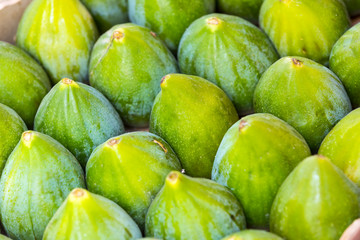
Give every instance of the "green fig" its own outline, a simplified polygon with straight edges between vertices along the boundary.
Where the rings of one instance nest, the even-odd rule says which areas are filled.
[[[166,177],[171,170],[176,170],[181,171],[181,166],[179,161],[172,149],[163,139],[153,134],[145,132],[133,132],[116,137],[109,140],[95,149],[90,158],[86,167],[86,181],[90,191],[108,198],[115,202],[129,213],[142,229],[144,228],[146,212],[152,201],[163,185]]]
[[[71,190],[77,187],[85,187],[84,175],[80,165],[72,154],[59,143],[50,137],[41,133],[32,131],[28,131],[23,133],[20,141],[8,159],[2,174],[0,182],[0,205],[1,221],[6,231],[10,238],[17,239],[34,240],[42,238],[45,228],[53,215]]]
[[[188,0],[131,0],[129,3],[129,17],[131,21],[139,25],[147,27],[158,33],[160,38],[166,43],[170,50],[176,53],[181,37],[186,29],[193,21],[202,16],[211,13],[215,12],[215,0],[192,0],[190,5]]]
[[[235,15],[243,18],[254,23],[257,23],[259,18],[259,14],[261,6],[264,0],[218,0],[217,3],[218,10],[223,13],[229,14],[231,15]]]
[[[0,240],[11,240],[11,239],[3,235],[0,235]]]
[[[312,156],[302,161],[287,178],[279,189],[271,210],[270,221],[270,227],[271,231],[288,240],[338,240],[344,231],[354,220],[360,216],[360,206],[359,197],[360,192],[357,186],[353,183],[328,159],[322,156]]]
[[[337,42],[334,46],[331,53],[330,60],[330,67],[333,72],[340,78],[343,83],[352,103],[352,106],[355,108],[360,107],[360,98],[359,94],[360,90],[360,65],[358,64],[358,60],[360,57],[360,24],[357,24],[343,35]]]
[[[18,114],[12,109],[0,103],[0,137],[1,135],[0,142],[0,175],[2,171],[9,156],[19,141],[23,132],[27,130],[27,128],[24,122]]]
[[[16,38],[17,45],[26,51],[42,64],[54,84],[64,78],[70,78],[82,82],[86,82],[88,78],[88,66],[91,50],[98,36],[98,32],[93,19],[88,11],[79,0],[35,0],[30,3],[20,21]]]
[[[358,147],[360,143],[360,108],[352,111],[337,124],[330,132],[325,138],[321,145],[319,150],[319,154],[323,155],[331,159],[333,163],[343,171],[347,177],[359,186],[360,186],[360,151]]]
[[[173,171],[167,176],[164,186],[160,191],[152,203],[148,211],[146,218],[146,236],[151,236],[168,240],[178,240],[182,239],[191,240],[196,240],[219,239],[239,230],[245,229],[246,225],[242,207],[233,194],[226,188],[208,179],[192,178],[175,171]]]
[[[96,23],[98,28],[101,32],[105,32],[113,26],[117,24],[124,23],[128,21],[128,12],[127,10],[128,0],[81,0],[88,9],[92,15]]]
[[[236,233],[233,234],[227,237],[222,239],[223,240],[281,240],[283,239],[276,235],[275,234],[264,231],[258,230],[246,230]]]
[[[52,137],[72,152],[77,159],[81,164],[85,168],[88,159],[95,148],[111,137],[116,136],[125,132],[123,124],[119,115],[109,101],[99,92],[95,89],[85,84],[75,82],[70,79],[65,78],[54,86],[52,90],[44,98],[39,108],[35,118],[35,130],[46,134]]]
[[[111,240],[131,240],[136,239],[142,236],[141,232],[137,225],[123,209],[113,202],[101,196],[91,193],[84,189],[77,188],[72,191],[54,215],[46,228],[44,235],[43,240],[96,240],[102,239]]]
[[[257,83],[264,71],[274,63],[278,58],[276,51],[267,37],[262,31],[252,24],[238,17],[221,14],[209,14],[193,22],[185,32],[180,43],[178,56],[180,68],[183,73],[202,77],[216,84],[225,91],[234,104],[239,114],[243,115],[253,111],[253,94]]]
[[[360,0],[344,0],[345,3],[347,7],[348,11],[351,16],[356,16],[360,14]]]
[[[341,82],[336,75],[327,68],[309,59],[298,57],[284,57],[272,65],[262,76],[256,88],[254,98],[254,107],[256,112],[270,113],[287,122],[295,128],[306,140],[313,152],[317,151],[323,139],[336,123],[351,111],[351,104],[348,96]]]
[[[122,117],[126,125],[134,127],[141,127],[148,126],[150,115],[152,105],[156,96],[160,90],[160,81],[163,76],[169,73],[178,72],[176,60],[172,54],[155,34],[148,29],[129,23],[128,24],[116,25],[100,37],[94,47],[91,58],[90,65],[90,84],[101,92],[110,100]]]
[[[0,102],[15,110],[25,122],[29,128],[32,128],[35,115],[42,99],[50,89],[51,85],[46,73],[38,63],[27,54],[19,48],[8,43],[0,41]]]
[[[212,179],[217,182],[229,188],[237,198],[243,207],[248,226],[254,228],[269,228],[269,217],[272,204],[278,190],[282,183],[299,162],[311,155],[310,149],[301,135],[287,123],[269,114],[254,114],[243,118],[232,126],[225,135],[222,141],[215,158],[212,174]]]
[[[217,150],[224,135],[229,128],[238,120],[238,116],[234,107],[230,100],[222,90],[215,85],[202,78],[194,76],[179,74],[171,74],[164,77],[161,84],[161,91],[155,100],[152,111],[150,121],[150,131],[163,138],[172,147],[179,158],[183,167],[190,176],[210,178],[213,163]]]
[[[342,0],[264,0],[260,12],[259,20],[261,28],[265,31],[272,41],[282,57],[289,56],[297,56],[309,58],[321,64],[328,64],[331,50],[335,43],[350,26],[350,20],[345,5]]]

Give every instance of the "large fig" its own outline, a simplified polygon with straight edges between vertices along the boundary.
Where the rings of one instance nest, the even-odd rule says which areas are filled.
[[[63,78],[70,78],[82,82],[87,81],[88,75],[88,64],[92,47],[98,37],[98,33],[94,21],[89,13],[79,0],[34,0],[28,7],[23,15],[18,27],[16,40],[18,45],[29,53],[42,64],[49,75],[53,83],[56,83]]]
[[[227,237],[222,239],[223,240],[281,240],[283,239],[276,235],[275,234],[264,231],[258,230],[245,230],[237,233],[235,233]]]
[[[321,145],[318,153],[330,158],[334,164],[342,170],[348,178],[360,186],[360,151],[359,147],[360,141],[360,107],[350,113],[339,122],[330,132],[325,138]]]
[[[227,235],[245,228],[245,218],[240,204],[232,193],[226,188],[208,179],[192,178],[175,171],[170,173],[166,179],[165,184],[152,203],[148,211],[146,218],[146,236],[151,236],[168,240],[181,240],[179,239],[194,240],[220,239]]]
[[[168,47],[174,52],[176,52],[181,38],[186,29],[193,21],[202,16],[211,13],[215,11],[215,0],[192,0],[191,3],[187,0],[131,0],[129,3],[129,16],[131,21],[139,25],[147,27],[158,33],[160,38],[165,41]]]
[[[54,87],[43,100],[35,117],[35,130],[46,134],[52,137],[58,141],[71,151],[85,169],[87,160],[94,149],[99,145],[111,137],[116,136],[124,132],[124,127],[119,115],[108,100],[99,92],[95,89],[87,85],[81,83],[77,83],[69,79],[65,78]]]
[[[101,36],[95,45],[92,53],[90,65],[90,84],[104,94],[113,104],[122,117],[126,125],[138,127],[147,126],[148,124],[152,105],[156,96],[160,90],[160,82],[162,77],[169,73],[173,73],[178,71],[177,63],[174,57],[158,37],[148,29],[129,23],[115,26]]]
[[[6,164],[1,177],[0,186],[0,204],[1,220],[7,233],[11,238],[16,239],[32,240],[41,239],[46,226],[55,212],[72,189],[79,187],[85,187],[84,175],[80,165],[72,154],[59,143],[50,137],[40,133],[32,131],[23,132],[22,138],[10,156]]]
[[[253,94],[257,83],[263,72],[275,62],[278,58],[276,51],[267,37],[260,29],[248,22],[238,17],[221,14],[211,14],[203,17],[193,22],[184,34],[180,42],[178,58],[181,72],[202,77],[209,80],[217,85],[225,91],[234,104],[239,114],[247,114],[253,110]]]
[[[261,6],[264,0],[218,0],[217,2],[218,10],[223,13],[234,15],[244,18],[254,23],[258,23],[259,14]]]
[[[288,240],[338,240],[344,231],[354,220],[360,216],[359,188],[353,183],[327,158],[320,156],[313,156],[302,161],[288,177],[280,188],[273,204],[270,217],[271,231]]]
[[[96,148],[92,154],[86,167],[86,178],[89,191],[99,194],[112,200],[125,209],[134,219],[142,229],[144,227],[146,212],[152,201],[163,185],[166,177],[171,170],[181,170],[180,162],[171,148],[164,140],[150,133],[142,132],[133,132],[113,138]]]
[[[283,182],[297,164],[306,157],[311,155],[310,149],[301,135],[287,123],[269,114],[254,114],[241,119],[230,128],[225,135],[218,150],[214,163],[212,175],[213,180],[229,188],[242,204],[247,221],[249,227],[258,228],[269,228],[269,217],[272,204],[278,190]]]
[[[113,202],[101,196],[89,192],[84,189],[77,188],[72,191],[56,212],[46,228],[44,235],[43,240],[134,240],[142,237],[141,232],[137,225],[123,209]]]
[[[309,58],[319,63],[324,64],[328,63],[331,50],[333,46],[341,36],[350,26],[350,22],[346,7],[342,0],[265,0],[260,11],[260,25],[265,31],[272,41],[282,57],[287,56],[297,56]]]
[[[222,90],[215,85],[202,78],[188,75],[178,74],[171,74],[164,77],[161,84],[161,90],[154,103],[151,115],[150,126],[150,131],[161,137],[170,144],[179,158],[187,173],[192,176],[210,178],[213,163],[217,150],[224,135],[229,128],[238,120],[238,116],[234,107],[230,100]]]
[[[35,115],[42,99],[50,89],[51,85],[46,73],[38,63],[27,54],[19,48],[7,43],[0,41],[0,102],[10,107],[16,111],[26,123],[29,128],[32,128]]]
[[[7,159],[19,141],[23,132],[27,130],[27,128],[24,122],[18,114],[13,110],[5,105],[0,103],[0,137],[1,135],[0,142],[0,175],[4,167]]]
[[[346,92],[341,82],[336,75],[327,68],[309,59],[298,57],[284,57],[271,66],[262,76],[256,88],[254,98],[254,107],[256,112],[270,113],[289,123],[306,139],[312,151],[316,152],[324,138],[334,125],[348,113],[351,111],[351,104]]]
[[[102,32],[106,31],[116,24],[124,23],[128,21],[128,12],[127,10],[128,0],[81,0],[88,9],[94,18],[99,30]]]
[[[352,104],[354,108],[360,107],[360,64],[357,63],[360,57],[360,24],[357,24],[343,35],[337,42],[334,46],[331,53],[330,60],[330,67],[333,72],[340,78],[344,85],[351,100]]]

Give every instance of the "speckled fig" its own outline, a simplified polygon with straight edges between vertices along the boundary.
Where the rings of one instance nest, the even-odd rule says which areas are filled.
[[[359,109],[354,110],[341,120],[330,132],[325,138],[320,147],[319,153],[331,159],[333,163],[343,171],[347,177],[359,186],[360,186],[360,151],[358,147],[360,143],[360,107]]]
[[[95,89],[87,85],[65,78],[54,86],[48,94],[43,100],[35,117],[35,130],[46,134],[52,137],[58,141],[71,151],[84,168],[89,157],[94,149],[108,139],[125,132],[121,118],[109,101],[99,92]]]
[[[340,78],[344,85],[351,100],[352,104],[354,108],[360,107],[360,65],[358,64],[358,60],[360,57],[360,24],[357,24],[343,35],[337,42],[334,46],[331,53],[330,60],[330,67],[333,72]]]
[[[331,50],[335,43],[350,26],[350,22],[346,7],[342,0],[264,0],[260,12],[259,22],[261,27],[265,31],[272,41],[282,57],[287,56],[297,56],[309,58],[321,64],[328,64]]]
[[[196,177],[203,177],[210,178],[212,167],[216,152],[225,133],[238,119],[235,107],[223,91],[215,85],[204,79],[199,77],[181,74],[171,74],[164,77],[161,84],[161,91],[158,95],[154,103],[151,115],[150,124],[150,131],[161,137],[170,144],[179,158],[183,167],[188,175]]]
[[[54,84],[64,78],[69,78],[85,83],[88,79],[88,66],[91,50],[98,36],[98,31],[92,17],[88,11],[79,0],[35,0],[30,3],[20,21],[16,38],[17,45],[32,55],[36,60],[42,64]]]
[[[92,15],[95,21],[98,28],[101,32],[105,32],[113,26],[117,24],[128,22],[128,12],[127,10],[128,0],[81,0],[88,9]]]
[[[169,73],[174,73],[179,71],[174,57],[155,33],[146,28],[138,26],[134,24],[129,23],[115,26],[101,36],[95,45],[92,53],[90,65],[90,84],[101,92],[110,100],[122,117],[126,125],[134,127],[141,127],[148,126],[151,109],[155,98],[160,90],[160,82],[162,77]]]
[[[152,203],[148,211],[146,218],[146,236],[151,236],[167,240],[182,240],[180,239],[195,240],[219,239],[235,232],[246,228],[245,218],[240,204],[232,193],[226,188],[208,179],[196,178],[192,178],[175,171],[173,171],[167,177],[164,185]]]
[[[50,137],[41,133],[31,131],[27,131],[23,133],[20,141],[11,154],[7,161],[0,180],[0,203],[1,221],[9,237],[13,239],[22,239],[31,240],[42,239],[45,228],[53,215],[72,189],[79,187],[85,188],[84,175],[80,165],[72,154],[59,143]]]
[[[341,82],[336,75],[327,68],[309,59],[298,57],[284,57],[272,65],[262,76],[256,88],[254,98],[254,107],[256,112],[270,113],[289,123],[304,137],[313,152],[317,151],[323,139],[336,123],[351,111],[351,104],[348,96]]]
[[[193,21],[202,16],[211,13],[215,12],[215,0],[192,0],[190,5],[188,0],[131,0],[129,3],[129,16],[131,21],[139,25],[147,27],[158,33],[160,38],[166,43],[170,50],[177,52],[178,45],[182,36],[186,29]]]
[[[217,152],[214,163],[212,174],[212,179],[217,182],[229,188],[237,198],[243,207],[247,221],[248,227],[267,229],[269,226],[269,217],[272,204],[278,190],[282,183],[294,168],[305,158],[311,155],[310,149],[304,139],[295,129],[285,122],[270,114],[254,114],[243,118],[232,126],[225,135]]]
[[[272,233],[260,230],[244,230],[237,233],[235,233],[227,237],[222,239],[223,240],[282,240],[282,238]]]
[[[224,90],[234,104],[239,114],[244,115],[253,111],[253,94],[257,83],[263,72],[275,62],[278,58],[278,54],[265,34],[255,26],[249,22],[238,17],[222,14],[211,14],[202,17],[191,24],[184,34],[180,43],[178,56],[180,69],[183,73],[202,77],[214,83]]]
[[[12,109],[0,103],[0,137],[1,135],[0,142],[0,175],[4,167],[7,159],[19,141],[23,132],[27,130],[27,128],[24,122],[18,114]]]
[[[176,170],[181,171],[181,166],[179,161],[172,149],[163,139],[153,134],[145,132],[132,132],[113,138],[96,148],[92,154],[86,167],[86,175],[87,185],[90,191],[108,198],[116,203],[129,213],[142,229],[144,229],[145,219],[146,212],[152,201],[163,185],[166,177],[172,170]]]
[[[288,240],[338,240],[346,228],[356,219],[360,216],[359,188],[353,183],[328,159],[322,156],[312,156],[302,161],[293,171],[288,177],[280,188],[273,204],[270,217],[270,227],[271,231]]]
[[[51,85],[46,73],[40,65],[26,53],[19,48],[8,43],[0,41],[0,102],[15,110],[25,122],[29,128],[32,128],[35,115],[42,99],[50,89]]]
[[[77,188],[72,191],[54,215],[46,228],[44,235],[43,240],[85,240],[97,240],[101,239],[112,240],[133,240],[141,237],[142,235],[140,230],[131,217],[120,207],[115,203],[97,194],[91,193],[84,189]]]
[[[264,0],[217,0],[217,5],[218,9],[220,12],[241,17],[250,21],[254,23],[258,23],[259,14],[261,6]]]

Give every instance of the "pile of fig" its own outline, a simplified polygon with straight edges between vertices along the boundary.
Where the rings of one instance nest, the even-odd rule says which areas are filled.
[[[338,240],[353,222],[360,217],[360,115],[360,54],[360,24],[351,27],[353,17],[360,13],[360,0],[33,0],[22,16],[16,35],[16,46],[0,41],[0,203],[1,239],[28,240],[132,240],[140,239],[179,240]],[[342,237],[346,240],[354,240],[359,238]]]

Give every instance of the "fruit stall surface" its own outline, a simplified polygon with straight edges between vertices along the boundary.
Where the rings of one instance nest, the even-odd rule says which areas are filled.
[[[360,240],[360,0],[0,0],[0,239],[31,240],[277,240]]]

